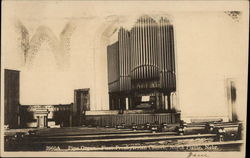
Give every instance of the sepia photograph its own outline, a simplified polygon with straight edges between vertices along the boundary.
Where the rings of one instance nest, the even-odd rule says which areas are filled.
[[[39,0],[2,0],[1,35],[1,157],[37,157],[42,156],[79,157],[182,157],[186,158],[231,157],[244,158],[246,153],[246,131],[248,71],[249,15],[249,1],[161,1],[139,0],[124,1],[50,0],[43,1]]]

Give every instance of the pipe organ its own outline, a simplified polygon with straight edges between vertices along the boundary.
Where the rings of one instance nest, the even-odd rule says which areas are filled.
[[[149,109],[157,111],[166,111],[173,110],[171,103],[171,96],[176,90],[175,59],[174,30],[173,26],[167,18],[160,18],[158,21],[146,15],[140,17],[130,31],[120,27],[118,34],[118,41],[112,44],[107,47],[108,67],[108,79],[110,103],[110,110],[119,109],[127,110],[140,109]],[[145,101],[145,97],[149,97],[148,101]]]
[[[112,92],[118,92],[119,90],[120,85],[119,82],[119,61],[118,46],[118,42],[117,42],[113,44],[109,46],[108,45],[107,52],[108,50],[108,55],[107,55],[109,60],[108,65],[108,71],[109,91]]]

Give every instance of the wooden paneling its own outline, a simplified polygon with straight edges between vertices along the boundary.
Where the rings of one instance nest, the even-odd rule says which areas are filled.
[[[113,127],[119,124],[124,123],[127,125],[131,125],[133,123],[140,124],[151,123],[155,123],[156,121],[160,123],[168,123],[166,124],[178,123],[180,119],[180,114],[176,113],[165,113],[163,114],[132,114],[114,115],[86,115],[85,118],[85,123],[92,123],[92,125],[105,126],[111,126]]]
[[[18,127],[20,122],[19,121],[18,115],[19,111],[19,97],[20,89],[19,85],[20,79],[20,75],[19,71],[5,69],[4,80],[4,124],[9,125],[10,128],[16,128]]]

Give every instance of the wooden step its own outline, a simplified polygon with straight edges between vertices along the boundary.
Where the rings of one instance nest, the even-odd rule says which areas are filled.
[[[59,141],[61,140],[55,141],[51,141],[39,142],[41,141],[35,142],[29,142],[32,144],[54,144],[71,143],[96,143],[109,142],[107,143],[116,142],[136,142],[151,141],[168,140],[188,139],[193,139],[208,138],[212,138],[216,137],[216,134],[204,134],[200,135],[193,135],[175,136],[160,136],[144,137],[144,136],[132,138],[130,137],[126,138],[122,138],[106,139],[99,139],[79,140],[73,140]]]
[[[66,140],[80,140],[97,139],[106,139],[123,138],[128,138],[143,137],[141,136],[147,137],[160,136],[173,135],[177,135],[177,132],[168,132],[154,133],[149,132],[145,133],[123,133],[117,134],[119,133],[112,134],[106,133],[108,134],[89,135],[84,135],[66,136],[58,136],[40,137],[29,137],[25,138],[28,139],[25,141],[38,141],[42,142],[47,141]]]

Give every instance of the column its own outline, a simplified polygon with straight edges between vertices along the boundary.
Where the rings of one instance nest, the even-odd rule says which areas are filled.
[[[128,110],[129,108],[129,98],[128,97],[124,98],[126,99],[126,103],[125,110]]]
[[[164,101],[165,97],[164,99],[164,95],[165,94],[161,93],[160,98],[160,107],[161,111],[164,111],[165,109],[165,105]]]
[[[156,101],[156,110],[159,110],[160,108],[160,102],[159,97],[159,93],[155,93]]]
[[[168,96],[166,95],[164,95],[165,103],[165,110],[169,110],[168,103]]]
[[[131,95],[129,98],[129,110],[132,110],[133,108],[133,97]]]
[[[113,110],[113,100],[110,94],[109,95],[109,110]]]
[[[118,98],[118,110],[122,109],[121,108],[121,100],[122,99]]]
[[[47,116],[44,116],[44,127],[47,127]]]
[[[18,114],[17,118],[18,116],[17,120],[18,118],[17,122],[18,120],[17,127],[20,127],[21,123],[19,122],[21,121],[20,118],[20,114]]]
[[[172,92],[171,95],[171,103],[172,109],[175,109],[176,111],[180,111],[179,104],[178,106],[177,93],[176,92]]]
[[[72,127],[72,113],[70,111],[69,118],[69,127]]]
[[[162,103],[163,107],[163,110],[166,111],[166,97],[164,93],[162,97],[162,101],[163,105]]]
[[[37,125],[38,129],[39,127],[40,122],[39,124],[40,119],[39,121],[39,116],[37,116]]]
[[[168,106],[168,110],[171,110],[171,95],[170,94],[172,93],[168,93],[167,95],[168,99],[167,102]]]

